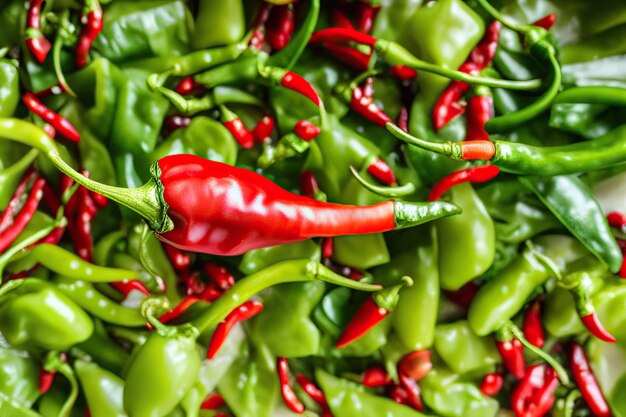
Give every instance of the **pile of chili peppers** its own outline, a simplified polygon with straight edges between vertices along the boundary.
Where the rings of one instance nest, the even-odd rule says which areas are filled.
[[[6,0],[0,6],[0,415],[15,417],[180,417],[266,417],[297,414],[322,417],[465,417],[626,416],[626,280],[626,41],[626,5],[621,2],[503,2],[448,0],[425,2],[350,0],[323,2],[319,0],[87,0],[75,2]]]

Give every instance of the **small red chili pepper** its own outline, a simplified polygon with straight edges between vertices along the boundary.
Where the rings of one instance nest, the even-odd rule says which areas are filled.
[[[354,26],[343,11],[337,7],[333,7],[330,11],[330,19],[334,27],[344,28],[348,29],[355,30]]]
[[[223,291],[227,290],[233,286],[235,282],[233,275],[229,273],[225,267],[216,265],[211,263],[204,263],[203,268],[204,272],[216,283],[217,287]]]
[[[302,173],[300,179],[300,191],[302,195],[310,198],[317,199],[317,197],[321,192],[319,185],[316,178],[311,170],[307,170]]]
[[[340,336],[335,346],[339,348],[343,347],[359,339],[386,317],[395,307],[399,299],[399,292],[403,287],[412,285],[413,281],[408,277],[403,277],[400,283],[389,287],[377,292],[363,303],[346,327]]]
[[[194,80],[193,76],[188,76],[181,79],[176,87],[175,91],[179,94],[183,95],[187,95],[191,93],[195,90],[203,88],[203,86]]]
[[[488,141],[490,138],[485,129],[485,125],[492,117],[493,100],[491,96],[487,95],[474,95],[468,100],[466,118],[466,131],[465,140],[484,140]]]
[[[397,182],[394,172],[388,164],[380,158],[376,158],[373,162],[369,164],[367,168],[367,172],[378,181],[383,184],[391,186]]]
[[[357,281],[359,281],[364,278],[366,274],[364,272],[352,267],[339,264],[332,261],[327,257],[324,261],[325,265],[335,272],[343,276],[351,279]]]
[[[544,28],[544,29],[549,30],[556,22],[556,15],[552,13],[532,23],[532,25]]]
[[[253,33],[249,42],[249,45],[255,49],[260,50],[262,47],[265,37],[264,26],[269,16],[271,4],[267,2],[263,1],[260,4],[252,26],[252,31]]]
[[[125,281],[111,282],[110,285],[117,290],[126,298],[127,298],[129,294],[133,291],[137,291],[146,295],[146,296],[150,296],[150,292],[141,281],[135,280],[131,280],[129,281]]]
[[[356,29],[361,32],[365,33],[369,33],[372,28],[377,14],[381,7],[373,7],[370,3],[362,1],[353,2],[352,11],[356,18]]]
[[[20,234],[28,224],[36,211],[43,194],[42,190],[45,184],[45,180],[41,178],[37,178],[31,174],[27,174],[25,178],[26,182],[23,188],[19,186],[17,191],[21,191],[21,193],[15,193],[10,202],[7,208],[0,218],[0,253],[4,252]],[[26,188],[30,188],[30,190],[26,196]]]
[[[256,301],[247,301],[235,309],[221,322],[217,326],[212,336],[207,353],[207,359],[213,359],[225,341],[233,326],[238,323],[246,320],[260,313],[263,309],[263,303]]]
[[[543,364],[529,367],[528,371],[524,377],[515,388],[511,396],[511,403],[513,410],[518,417],[541,417],[547,413],[555,402],[554,393],[559,383],[557,375],[552,368]]]
[[[311,122],[306,120],[300,120],[294,125],[294,130],[297,136],[302,139],[308,142],[314,139],[320,134],[321,130],[320,128]]]
[[[41,11],[44,0],[31,0],[26,21],[26,44],[29,50],[39,63],[43,63],[45,60],[47,55],[51,48],[50,42],[46,39],[41,31]]]
[[[516,379],[523,379],[526,373],[526,368],[523,351],[523,344],[511,334],[503,330],[496,333],[496,346],[503,361],[505,367]]]
[[[419,381],[428,374],[428,372],[432,369],[431,352],[430,350],[418,350],[407,353],[398,363],[397,367],[399,375],[405,375],[414,380]]]
[[[465,107],[460,102],[461,98],[470,88],[470,84],[460,81],[453,80],[440,96],[433,108],[433,125],[435,130],[439,130],[453,119],[461,114],[465,111]],[[472,62],[465,62],[458,70],[468,74],[476,74],[479,70],[478,66]]]
[[[367,94],[366,87],[362,88],[357,86],[353,89],[350,101],[350,108],[369,121],[379,126],[384,128],[387,123],[391,123],[392,119],[382,110],[375,104],[371,95]]]
[[[428,197],[428,201],[434,201],[440,199],[442,195],[452,187],[459,184],[467,182],[478,183],[489,181],[496,177],[500,171],[498,167],[494,165],[486,165],[482,166],[460,170],[448,175],[440,180],[433,187]]]
[[[611,227],[619,229],[623,231],[626,231],[626,215],[625,213],[617,212],[610,212],[607,216],[607,220],[609,224]]]
[[[400,385],[393,385],[389,390],[388,394],[391,399],[397,403],[402,404],[406,404],[408,399],[409,394],[408,393],[406,389]]]
[[[62,84],[57,84],[43,90],[41,90],[35,93],[33,93],[37,98],[42,99],[43,99],[51,95],[56,95],[61,94],[65,92],[65,90]]]
[[[366,369],[361,378],[361,382],[364,386],[369,387],[380,387],[389,385],[392,381],[391,378],[383,367],[378,365],[370,367]]]
[[[402,106],[399,113],[398,117],[397,122],[398,127],[408,134],[409,131],[408,123],[409,121],[409,114],[408,110],[406,106]]]
[[[266,30],[265,37],[272,50],[277,51],[284,49],[290,41],[292,36],[295,25],[295,19],[293,5],[289,4],[285,4],[285,5],[273,6],[270,12],[269,18],[265,26]]]
[[[216,410],[225,405],[225,401],[221,394],[215,392],[208,395],[201,405],[200,409],[205,410]]]
[[[288,70],[280,69],[274,69],[271,77],[280,81],[281,85],[286,88],[296,92],[306,97],[319,107],[321,103],[321,100],[317,92],[309,82],[300,75]]]
[[[48,108],[33,94],[27,91],[22,97],[22,100],[29,110],[41,118],[47,123],[51,125],[54,129],[73,142],[77,142],[81,139],[79,134],[69,121],[59,115]]]
[[[601,417],[609,417],[612,415],[610,409],[594,374],[590,366],[584,350],[578,343],[572,341],[569,358],[570,365],[575,382],[581,393],[584,400],[594,416]]]
[[[168,244],[164,243],[163,247],[170,262],[175,270],[179,271],[184,270],[190,266],[191,260],[190,255],[183,251]]]
[[[179,317],[187,311],[187,309],[200,300],[200,299],[194,296],[187,296],[181,300],[179,304],[159,317],[159,321],[164,324],[169,322]],[[150,328],[152,326],[147,326]]]
[[[522,327],[524,336],[530,343],[539,348],[543,347],[545,339],[541,321],[541,304],[537,299],[525,313],[524,319]]]
[[[354,42],[370,46],[374,46],[376,43],[376,38],[367,34],[359,32],[353,29],[347,28],[332,27],[316,31],[310,38],[309,43],[327,43],[325,42],[340,43]]]
[[[484,377],[480,387],[482,393],[488,396],[493,396],[497,394],[501,389],[503,385],[504,380],[502,376],[498,373],[488,373]]]
[[[323,258],[327,259],[332,257],[334,250],[334,239],[332,238],[324,238],[322,241],[322,254]]]
[[[84,25],[77,43],[76,56],[76,64],[79,69],[84,67],[87,63],[88,53],[94,40],[102,30],[103,26],[103,12],[98,0],[86,0],[82,18]]]
[[[477,293],[480,288],[480,286],[473,281],[470,281],[458,290],[454,291],[450,291],[444,290],[445,296],[456,304],[462,307],[467,309],[473,300]]]
[[[91,261],[93,246],[93,240],[91,234],[91,224],[97,212],[98,208],[93,197],[93,193],[80,186],[72,197],[68,202],[65,214],[68,219],[68,230],[73,242],[75,250],[79,256],[89,262]],[[90,176],[88,171],[80,171],[84,177],[89,178]]]
[[[326,411],[328,410],[328,405],[325,397],[323,392],[311,381],[303,374],[296,374],[296,380],[301,387],[304,391],[310,397]]]
[[[108,199],[104,196],[98,193],[92,191],[88,191],[94,201],[98,207],[103,208],[107,207],[108,203]]]
[[[413,68],[406,66],[397,64],[391,66],[390,73],[391,76],[399,79],[403,81],[408,81],[417,78],[418,74],[417,70]]]
[[[190,117],[181,116],[177,115],[172,116],[167,116],[164,120],[164,126],[167,133],[170,133],[178,129],[188,126],[192,122]]]
[[[364,71],[368,69],[372,54],[367,54],[359,50],[349,46],[330,42],[326,42],[322,44],[325,50],[335,57],[337,59],[343,63],[359,71]]]
[[[0,233],[8,227],[14,222],[14,218],[23,206],[26,193],[28,188],[32,187],[32,185],[37,178],[37,174],[33,169],[29,169],[20,181],[16,189],[7,206],[0,217]],[[52,204],[57,204],[53,211],[57,211],[60,205],[57,201],[52,201]],[[42,199],[43,197],[43,190],[50,187],[46,183],[42,189]]]
[[[607,331],[602,324],[597,316],[598,315],[594,312],[587,315],[581,317],[582,322],[590,333],[601,340],[607,342],[612,343],[616,342],[616,338]]]
[[[400,385],[406,390],[407,396],[404,403],[405,404],[417,410],[422,411],[424,407],[421,398],[421,392],[419,386],[415,380],[403,374],[399,374]]]
[[[223,124],[229,131],[241,146],[246,149],[251,149],[254,145],[254,139],[250,131],[245,126],[242,120],[233,112],[228,109],[224,106],[220,106],[221,114],[221,120]]]
[[[271,116],[267,115],[262,118],[254,128],[252,131],[252,135],[257,142],[263,143],[266,138],[271,138],[272,133],[274,129],[275,123],[275,119]]]
[[[55,371],[51,372],[44,370],[46,369],[41,369],[39,375],[39,393],[42,395],[48,392],[51,387],[57,372]]]
[[[502,26],[503,25],[497,20],[488,25],[484,35],[480,42],[474,47],[470,54],[468,61],[476,64],[479,70],[487,67],[492,61],[496,51],[498,43],[500,31]]]
[[[290,385],[289,376],[289,371],[287,359],[283,357],[277,357],[277,370],[283,399],[288,408],[297,414],[301,414],[305,411],[305,407],[298,399]]]

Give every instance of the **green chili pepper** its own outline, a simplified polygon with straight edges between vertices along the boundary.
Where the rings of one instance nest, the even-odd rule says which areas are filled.
[[[259,271],[266,267],[281,261],[306,258],[317,261],[321,260],[321,253],[320,246],[316,244],[311,240],[304,241],[264,248],[256,249],[249,251],[244,254],[238,267],[240,271],[246,274],[251,274]]]
[[[15,404],[25,408],[30,408],[39,396],[38,386],[39,372],[39,365],[37,360],[28,353],[7,348],[3,346],[0,350],[0,404],[4,399],[9,400]],[[2,406],[0,406],[0,411],[2,411]]]
[[[97,364],[78,359],[74,364],[74,367],[84,393],[90,413],[94,417],[125,417],[127,415],[123,407],[123,399],[124,381],[117,376],[101,368]]]
[[[86,353],[96,362],[102,367],[118,375],[122,375],[122,371],[128,360],[129,356],[128,352],[119,344],[110,337],[102,322],[98,319],[94,319],[94,331],[90,337],[85,341],[77,345],[78,348]]]
[[[364,270],[389,262],[390,257],[382,234],[372,234],[357,237],[353,236],[346,236],[338,237],[333,239],[333,259],[341,264]]]
[[[13,62],[0,58],[0,117],[8,117],[12,116],[16,108],[20,98],[19,95],[19,78],[17,68]]]
[[[12,163],[2,164],[3,165],[0,171],[0,209],[4,210],[12,196],[14,191],[26,170],[31,166],[33,162],[37,159],[39,152],[33,149],[28,152]],[[4,147],[0,144],[0,149],[3,153],[12,147]]]
[[[237,42],[243,37],[245,30],[245,19],[242,1],[238,0],[224,2],[219,0],[199,0],[195,28],[192,38],[192,44],[195,49],[203,49],[221,45],[231,44]]]

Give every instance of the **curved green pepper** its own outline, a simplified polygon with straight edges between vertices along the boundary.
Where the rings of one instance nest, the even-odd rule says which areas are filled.
[[[266,267],[282,261],[300,259],[304,258],[319,261],[321,258],[321,247],[311,240],[304,241],[264,248],[256,249],[249,251],[244,254],[238,267],[241,272],[248,275],[259,271]]]
[[[99,319],[94,319],[94,331],[90,337],[85,341],[77,345],[78,348],[86,353],[96,362],[102,367],[120,376],[130,356],[125,349],[111,338],[103,324]]]
[[[2,398],[8,398],[14,403],[26,408],[30,408],[39,396],[38,384],[39,374],[39,362],[27,353],[7,348],[0,347],[0,403]]]
[[[123,405],[123,399],[124,381],[117,376],[101,368],[97,364],[78,359],[74,364],[75,371],[77,375],[83,390],[91,416],[96,417],[126,417],[127,415],[124,410]]]
[[[333,238],[333,252],[332,259],[340,264],[364,270],[389,262],[390,256],[382,234],[369,234],[371,235],[351,236],[344,236]]]
[[[463,208],[463,213],[450,219],[444,219],[436,223],[439,249],[439,263],[441,287],[448,290],[457,290],[470,281],[486,271],[495,260],[495,231],[494,224],[479,196],[475,192],[470,184],[461,184],[450,189],[451,201],[457,204]]]
[[[246,29],[245,24],[244,8],[241,0],[232,0],[228,1],[216,0],[199,0],[195,28],[191,43],[195,49],[202,49],[234,43],[240,40],[243,36]]]

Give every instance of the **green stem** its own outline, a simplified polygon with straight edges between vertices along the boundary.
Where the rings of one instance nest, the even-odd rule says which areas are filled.
[[[501,22],[505,26],[513,30],[521,33],[525,33],[526,29],[525,25],[520,25],[513,22],[503,17],[501,13],[496,9],[486,0],[477,0],[478,2],[485,10],[490,15],[495,19]]]
[[[61,26],[55,39],[52,52],[53,64],[54,71],[59,83],[63,88],[66,93],[73,97],[76,97],[76,95],[67,82],[62,70],[60,56],[64,38],[69,36],[66,26],[69,25],[68,13],[64,12],[61,17]]]
[[[62,408],[59,413],[59,417],[69,417],[76,401],[78,394],[78,384],[74,372],[70,366],[66,362],[58,368],[58,372],[62,374],[70,383],[71,388],[70,393],[64,403]]]
[[[386,126],[387,130],[391,132],[393,136],[405,142],[423,149],[443,155],[456,160],[462,160],[462,149],[460,143],[452,142],[432,142],[412,136],[397,126],[392,123],[387,123]]]
[[[626,89],[617,87],[603,86],[584,86],[582,87],[576,87],[568,89],[558,94],[554,99],[553,103],[581,103],[598,104],[616,106],[626,106]]]
[[[373,292],[383,289],[381,285],[362,283],[341,276],[315,261],[302,259],[281,262],[274,264],[239,281],[212,304],[202,315],[195,319],[192,323],[201,333],[215,326],[224,319],[233,310],[259,292],[274,285],[291,282],[301,282],[319,280],[357,290]]]
[[[89,190],[99,193],[112,200],[127,207],[139,214],[147,220],[156,232],[161,233],[173,229],[173,224],[166,214],[168,206],[159,199],[160,192],[159,185],[153,178],[144,185],[138,188],[130,189],[105,185],[85,177],[75,170],[66,162],[62,158],[56,147],[55,143],[43,130],[32,124],[22,120],[7,118],[0,118],[0,137],[27,145],[35,148],[42,152],[52,163],[59,170]],[[158,179],[159,171],[152,174]]]
[[[350,169],[353,175],[361,185],[370,191],[376,194],[386,197],[391,198],[404,197],[408,195],[413,194],[416,190],[415,186],[411,183],[408,183],[401,186],[395,187],[388,187],[372,184],[365,180],[352,165]]]

